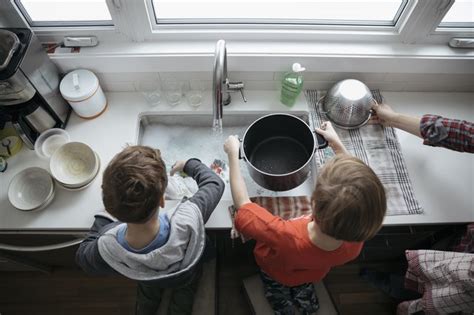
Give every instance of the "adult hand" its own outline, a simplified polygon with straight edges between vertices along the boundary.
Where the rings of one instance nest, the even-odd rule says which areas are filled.
[[[398,114],[388,105],[386,104],[375,104],[371,107],[376,113],[377,116],[380,122],[381,123],[385,126],[393,126],[393,123],[394,124]]]
[[[321,124],[321,128],[316,128],[316,131],[324,137],[328,142],[329,146],[333,149],[336,154],[341,153],[347,153],[347,151],[333,127],[331,123],[332,122],[326,121]]]
[[[228,137],[224,144],[224,150],[228,155],[229,157],[234,156],[238,156],[240,147],[240,142],[237,136],[233,135],[232,135]]]
[[[175,173],[179,172],[182,172],[186,163],[186,161],[185,160],[181,160],[176,162],[175,162],[172,167],[170,174],[172,177]]]

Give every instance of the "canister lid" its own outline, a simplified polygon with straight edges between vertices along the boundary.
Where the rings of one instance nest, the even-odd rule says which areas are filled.
[[[98,87],[99,83],[98,79],[94,73],[88,70],[84,69],[79,69],[71,72],[66,75],[62,80],[60,84],[60,91],[62,95],[66,100],[71,101],[82,101],[88,98],[94,94]]]

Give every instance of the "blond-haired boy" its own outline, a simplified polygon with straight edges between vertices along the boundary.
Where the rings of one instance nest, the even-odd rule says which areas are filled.
[[[386,198],[384,189],[380,181],[372,169],[356,158],[349,155],[330,123],[326,122],[317,131],[324,136],[337,155],[327,162],[317,177],[317,183],[311,198],[313,211],[311,215],[286,221],[270,213],[265,209],[250,201],[245,183],[240,173],[238,153],[240,144],[236,137],[230,136],[224,144],[224,150],[228,154],[230,171],[230,181],[234,204],[238,209],[235,219],[236,228],[244,235],[257,240],[254,252],[256,261],[260,268],[266,296],[276,314],[295,314],[295,307],[303,314],[311,314],[317,311],[319,306],[312,282],[319,281],[329,272],[332,267],[344,264],[356,258],[360,252],[364,241],[374,236],[380,228],[386,211]]]

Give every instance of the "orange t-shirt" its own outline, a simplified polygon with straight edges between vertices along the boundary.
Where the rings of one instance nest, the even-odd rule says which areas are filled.
[[[254,253],[257,263],[264,272],[279,283],[289,286],[295,286],[310,282],[321,281],[333,266],[341,265],[356,258],[359,254],[363,246],[363,242],[344,242],[338,249],[331,251],[327,251],[318,247],[311,242],[308,235],[307,225],[311,220],[311,216],[305,216],[289,220],[285,220],[272,214],[257,204],[249,203],[242,206],[237,212],[235,219],[235,226],[244,236],[252,238],[257,241]]]

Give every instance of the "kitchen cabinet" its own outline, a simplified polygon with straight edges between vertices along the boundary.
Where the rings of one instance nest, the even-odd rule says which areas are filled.
[[[16,234],[11,233],[7,234],[0,234],[0,271],[23,271],[21,270],[34,271],[49,272],[56,267],[76,267],[75,260],[75,253],[83,236],[82,234],[76,235],[46,234]]]
[[[405,250],[410,249],[431,249],[441,243],[448,244],[465,231],[466,224],[452,224],[448,225],[414,225],[392,226],[384,226],[372,240],[366,241],[362,251],[356,262],[371,262],[404,259]],[[439,250],[448,250],[444,246]]]

